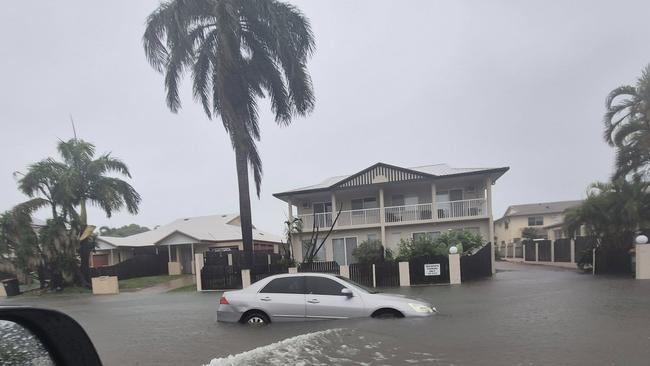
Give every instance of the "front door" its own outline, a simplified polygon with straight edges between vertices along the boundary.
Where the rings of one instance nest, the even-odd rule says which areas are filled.
[[[305,316],[304,276],[295,276],[293,277],[283,277],[272,280],[257,293],[257,307],[265,311],[272,319],[272,321],[293,320],[298,319],[303,320]]]
[[[180,256],[179,260],[181,267],[181,274],[192,274],[192,249],[191,245],[182,245],[179,249]]]
[[[365,307],[363,302],[358,295],[350,297],[340,293],[342,289],[347,287],[342,284],[326,277],[312,276],[305,276],[306,308],[305,307],[307,320],[328,319],[336,319],[360,317],[365,315]]]

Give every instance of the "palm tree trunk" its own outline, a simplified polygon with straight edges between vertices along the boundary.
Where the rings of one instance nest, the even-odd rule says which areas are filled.
[[[246,152],[238,145],[235,147],[236,167],[237,171],[239,198],[239,209],[243,247],[243,253],[242,262],[243,268],[250,268],[253,248],[252,219],[249,190],[248,169],[248,161]]]

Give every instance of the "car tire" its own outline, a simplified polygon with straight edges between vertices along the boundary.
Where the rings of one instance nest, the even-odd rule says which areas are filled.
[[[242,323],[243,323],[249,326],[262,326],[270,324],[270,320],[267,315],[261,312],[252,312],[250,313],[245,315],[242,319]]]
[[[396,310],[392,309],[381,309],[376,311],[372,314],[372,318],[381,319],[386,319],[403,318],[404,316],[402,313]]]

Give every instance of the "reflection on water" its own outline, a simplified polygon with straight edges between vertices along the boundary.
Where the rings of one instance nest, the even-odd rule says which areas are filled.
[[[54,366],[47,351],[36,337],[26,329],[16,323],[8,321],[0,320],[0,364],[7,366],[29,366]]]

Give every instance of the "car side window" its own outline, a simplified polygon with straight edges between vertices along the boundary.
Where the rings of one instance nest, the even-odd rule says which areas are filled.
[[[337,282],[327,278],[322,277],[310,276],[306,276],[306,294],[323,295],[332,295],[343,296],[341,291],[345,286]]]
[[[304,294],[304,277],[286,277],[284,278],[278,278],[271,281],[259,292],[261,293],[273,293],[296,294]]]

